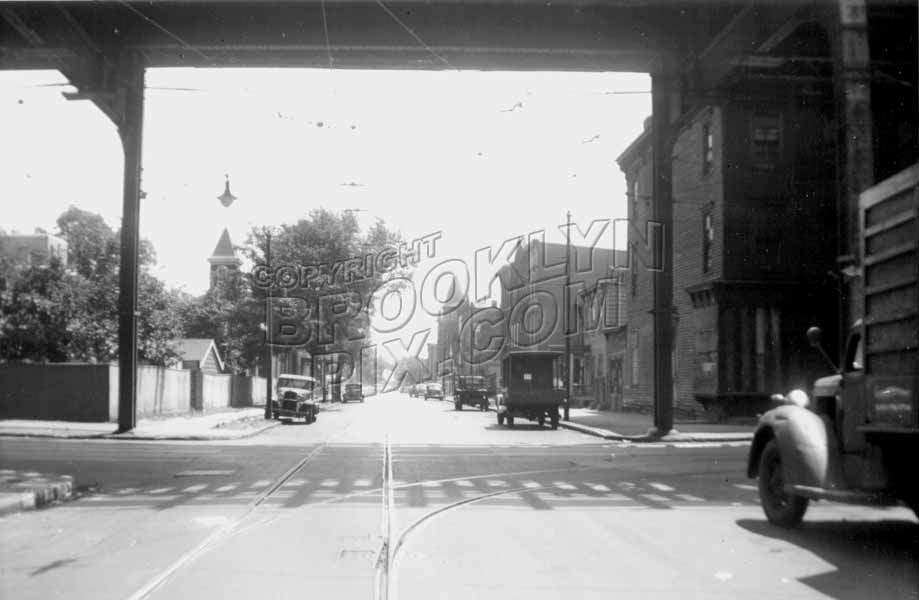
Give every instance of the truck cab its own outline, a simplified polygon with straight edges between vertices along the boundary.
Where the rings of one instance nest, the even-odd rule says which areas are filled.
[[[806,334],[811,345],[824,356],[835,373],[816,379],[810,395],[801,390],[772,396],[777,406],[761,416],[748,459],[747,476],[757,478],[761,503],[768,520],[783,527],[799,524],[811,500],[822,499],[873,505],[907,504],[919,515],[919,477],[914,464],[919,452],[919,164],[864,192],[860,198],[860,304],[864,309],[863,316],[853,325],[838,369],[821,345],[821,330],[813,326]]]

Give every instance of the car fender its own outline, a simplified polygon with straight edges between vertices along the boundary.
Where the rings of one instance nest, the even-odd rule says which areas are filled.
[[[808,409],[793,405],[784,405],[768,411],[761,418],[753,441],[748,459],[747,473],[750,478],[757,477],[760,458],[763,449],[770,440],[775,439],[782,457],[783,472],[786,483],[821,488],[831,488],[840,479],[836,437],[829,422]]]

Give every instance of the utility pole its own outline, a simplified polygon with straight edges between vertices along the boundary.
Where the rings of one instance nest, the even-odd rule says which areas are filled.
[[[266,397],[264,419],[272,419],[272,361],[271,338],[271,287],[273,282],[270,277],[266,295],[266,313],[265,324],[266,332],[264,356],[266,384]],[[269,273],[271,273],[271,231],[266,229],[266,263]]]
[[[566,266],[565,275],[566,283],[564,291],[565,321],[564,326],[565,346],[566,400],[564,406],[564,420],[569,421],[570,417],[569,409],[573,391],[572,380],[572,359],[570,345],[570,328],[571,306],[569,295],[571,280],[570,274],[571,258],[570,232],[571,222],[571,212],[568,210],[566,222]]]

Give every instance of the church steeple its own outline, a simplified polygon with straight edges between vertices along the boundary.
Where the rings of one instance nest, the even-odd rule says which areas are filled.
[[[225,277],[229,271],[238,271],[243,261],[237,256],[236,251],[231,241],[228,230],[225,228],[221,235],[212,255],[208,260],[210,264],[210,285],[213,289],[216,279]]]

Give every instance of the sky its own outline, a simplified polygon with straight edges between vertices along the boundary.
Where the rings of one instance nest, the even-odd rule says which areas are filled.
[[[558,228],[571,210],[573,221],[584,228],[593,220],[626,217],[625,179],[614,159],[638,136],[650,111],[650,79],[646,74],[446,71],[371,71],[315,69],[150,69],[146,77],[141,223],[141,235],[153,242],[158,258],[156,274],[170,285],[198,295],[208,286],[208,260],[224,227],[238,244],[251,226],[292,222],[316,208],[359,209],[358,218],[366,227],[379,217],[409,240],[440,231],[436,258],[458,258],[471,264],[476,249],[545,228],[548,241],[565,241]],[[114,228],[121,220],[123,154],[115,126],[90,102],[64,100],[65,79],[55,71],[3,72],[0,82],[0,229],[28,233],[39,227],[55,232],[55,218],[71,204],[102,215]],[[218,200],[227,174],[237,201],[226,209]]]

